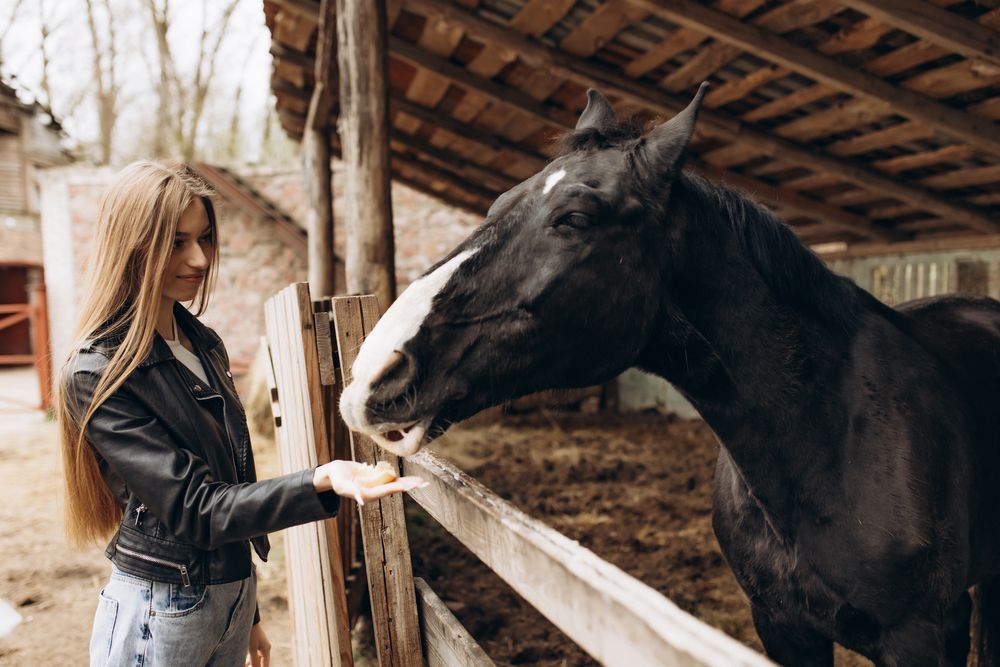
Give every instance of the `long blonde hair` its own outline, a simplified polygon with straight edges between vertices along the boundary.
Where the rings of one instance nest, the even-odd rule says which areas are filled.
[[[217,275],[219,244],[212,188],[186,165],[171,162],[138,161],[123,169],[101,201],[94,248],[90,261],[89,279],[69,354],[56,387],[55,410],[60,430],[66,497],[65,512],[67,537],[77,546],[84,546],[113,533],[122,517],[123,509],[101,476],[96,455],[85,437],[85,429],[96,409],[115,392],[144,359],[152,348],[165,277],[179,220],[186,207],[199,200],[205,207],[214,243],[207,278],[191,303],[198,302],[196,314],[201,314],[207,306]],[[73,413],[72,378],[65,376],[80,348],[91,340],[108,335],[121,340],[97,383],[90,403],[81,416]]]

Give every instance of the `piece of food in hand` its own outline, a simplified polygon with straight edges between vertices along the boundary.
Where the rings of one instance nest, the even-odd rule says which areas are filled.
[[[385,461],[380,461],[374,466],[367,464],[360,464],[362,468],[355,476],[355,480],[360,484],[367,487],[374,487],[389,483],[397,479],[398,475],[389,462]]]

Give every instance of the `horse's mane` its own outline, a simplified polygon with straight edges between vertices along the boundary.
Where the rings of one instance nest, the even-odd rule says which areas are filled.
[[[816,313],[828,321],[846,329],[852,329],[859,317],[863,301],[859,296],[860,291],[853,282],[832,272],[811,250],[804,246],[791,229],[778,219],[776,215],[744,193],[728,186],[715,184],[697,175],[682,172],[674,186],[673,196],[686,196],[694,200],[694,205],[687,207],[692,221],[695,225],[727,224],[741,243],[759,274],[772,290],[797,307]]]

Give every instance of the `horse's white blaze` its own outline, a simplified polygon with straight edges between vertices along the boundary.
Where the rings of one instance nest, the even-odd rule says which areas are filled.
[[[416,335],[430,311],[434,298],[447,283],[453,274],[477,249],[463,251],[429,274],[412,283],[389,308],[366,338],[352,367],[353,382],[342,393],[340,404],[341,414],[349,428],[370,435],[381,445],[391,450],[399,450],[399,445],[419,450],[420,442],[415,442],[418,431],[422,442],[423,430],[428,425],[420,425],[409,432],[403,442],[389,444],[383,437],[377,437],[377,428],[367,421],[365,408],[374,381],[382,375],[394,352],[401,350],[407,341]]]
[[[543,192],[543,194],[548,194],[553,187],[566,176],[566,171],[563,169],[562,169],[549,175],[546,180]]]

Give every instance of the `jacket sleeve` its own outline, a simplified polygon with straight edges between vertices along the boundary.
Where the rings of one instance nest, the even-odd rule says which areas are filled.
[[[201,549],[211,550],[225,543],[245,540],[292,526],[332,517],[339,508],[339,497],[332,492],[317,493],[313,485],[313,468],[266,480],[250,483],[233,484],[213,481],[208,464],[177,440],[129,389],[127,382],[97,409],[85,429],[85,436],[96,452],[161,522],[176,536]],[[79,369],[63,381],[71,381],[67,394],[77,420],[89,404],[98,378],[97,373]]]

